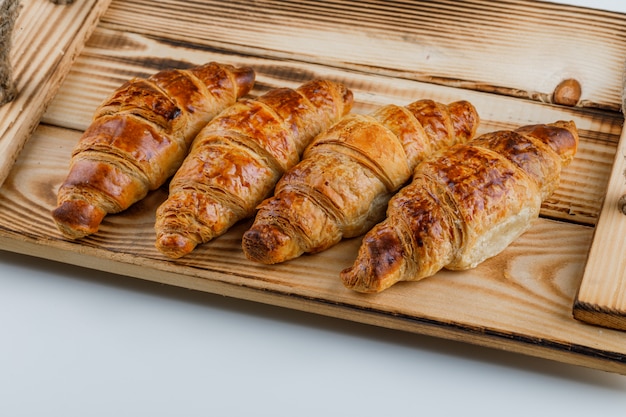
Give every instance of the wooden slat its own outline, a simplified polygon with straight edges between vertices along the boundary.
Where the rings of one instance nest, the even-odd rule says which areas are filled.
[[[245,55],[265,55],[406,78],[549,102],[555,87],[563,78],[577,78],[583,86],[582,105],[619,111],[620,93],[619,82],[626,50],[624,27],[626,15],[536,1],[516,0],[492,1],[488,0],[468,1],[443,0],[423,2],[413,1],[302,0],[249,2],[245,0],[194,2],[192,6],[183,1],[161,1],[156,9],[151,0],[137,0],[130,2],[115,1],[103,22],[104,26],[192,43],[200,46],[236,50]]]
[[[573,309],[574,317],[582,321],[611,328],[626,330],[626,214],[621,211],[619,204],[621,197],[626,195],[626,130],[616,152],[615,161],[608,184],[600,217],[596,227],[594,240],[589,252],[588,259],[580,287],[575,299]]]
[[[30,0],[22,3],[22,7],[16,23],[11,58],[17,91],[16,99],[0,108],[0,185],[3,182],[19,152],[36,127],[46,107],[55,94],[77,55],[96,26],[100,16],[107,10],[111,0],[82,0],[70,6],[55,5],[47,0]]]

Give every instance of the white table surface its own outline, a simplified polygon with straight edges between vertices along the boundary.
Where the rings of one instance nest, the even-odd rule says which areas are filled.
[[[0,416],[82,416],[320,416],[324,415],[369,416],[421,415],[428,416],[617,416],[626,413],[626,376],[608,373],[466,344],[368,326],[265,305],[196,292],[0,251]],[[561,1],[626,13],[626,1]]]

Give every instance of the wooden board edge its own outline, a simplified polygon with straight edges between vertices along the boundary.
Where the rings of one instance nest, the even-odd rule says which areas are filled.
[[[49,103],[53,99],[75,60],[82,50],[87,40],[91,36],[103,14],[108,10],[112,0],[96,0],[81,23],[81,27],[74,35],[52,66],[46,71],[37,71],[43,76],[39,79],[29,79],[28,84],[36,86],[31,94],[21,94],[19,88],[17,98],[5,105],[9,114],[17,112],[17,116],[8,129],[2,133],[2,139],[8,142],[0,155],[0,186],[4,183],[18,155],[35,130]],[[33,42],[29,42],[27,47],[40,49],[44,47]],[[24,15],[23,10],[18,18],[18,24],[21,18],[25,20],[29,17]],[[39,21],[30,19],[28,24],[39,23]],[[75,4],[66,7],[78,7],[83,5]],[[28,106],[29,111],[22,111]]]
[[[626,331],[626,311],[600,307],[597,303],[593,304],[583,302],[578,299],[576,299],[574,303],[573,312],[573,317],[578,320],[586,323],[602,327],[619,330]]]
[[[620,330],[626,330],[626,259],[624,255],[626,239],[626,214],[620,210],[619,201],[626,193],[626,129],[623,129],[620,137],[606,191],[592,240],[580,285],[573,303],[572,312],[575,319],[590,324]]]
[[[217,273],[215,280],[169,270],[158,262],[132,262],[132,256],[123,253],[118,260],[104,259],[97,254],[103,249],[87,248],[80,252],[69,251],[62,246],[71,243],[55,242],[38,242],[22,236],[19,240],[14,236],[8,236],[0,231],[0,250],[32,256],[86,268],[122,275],[153,282],[294,310],[385,328],[497,349],[573,365],[626,375],[626,357],[619,353],[562,342],[506,333],[492,329],[468,326],[425,318],[409,317],[375,309],[360,307],[270,290],[229,283],[225,274]]]

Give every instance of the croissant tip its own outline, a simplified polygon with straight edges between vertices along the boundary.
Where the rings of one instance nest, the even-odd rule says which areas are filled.
[[[402,279],[402,272],[406,263],[403,247],[398,236],[393,228],[387,227],[384,222],[369,231],[363,240],[356,260],[352,266],[341,271],[340,277],[345,287],[354,291],[364,293],[378,293],[390,287]]]
[[[59,230],[67,237],[73,239],[79,239],[97,232],[100,224],[106,214],[104,210],[83,200],[68,200],[60,203],[52,212],[52,216]]]
[[[364,288],[360,288],[363,287],[359,285],[359,276],[358,269],[359,269],[357,264],[345,269],[340,272],[340,278],[344,286],[348,289],[354,290],[358,292],[363,292]]]
[[[265,264],[275,264],[298,257],[302,252],[296,241],[278,226],[270,224],[263,224],[261,225],[253,225],[253,227],[244,233],[242,240],[242,246],[245,256],[250,260]]]
[[[247,94],[251,91],[253,87],[255,82],[256,74],[253,68],[249,67],[242,67],[234,69],[234,73],[237,84],[237,97],[241,97]]]
[[[369,263],[359,262],[345,269],[340,272],[340,278],[345,288],[359,293],[368,294],[381,293],[386,287],[381,280],[377,279],[376,272],[371,267]]]
[[[193,251],[197,245],[197,243],[188,237],[177,233],[159,233],[155,245],[159,251],[170,258],[176,259],[180,258]]]

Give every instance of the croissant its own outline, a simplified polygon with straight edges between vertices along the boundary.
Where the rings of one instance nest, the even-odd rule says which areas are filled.
[[[247,258],[260,263],[273,264],[292,259],[306,253],[315,253],[333,246],[342,239],[361,235],[384,218],[387,203],[391,195],[409,180],[416,165],[427,156],[453,144],[467,141],[474,136],[479,120],[478,114],[472,104],[466,101],[459,101],[446,105],[430,100],[419,100],[406,106],[386,105],[368,115],[349,114],[326,132],[318,136],[306,150],[301,162],[286,173],[278,183],[273,196],[260,204],[252,227],[243,234],[242,247]]]
[[[161,186],[171,177],[182,162],[194,137],[211,119],[242,96],[248,93],[254,84],[255,74],[251,68],[238,68],[216,63],[208,64],[186,70],[177,69],[160,71],[146,79],[136,78],[125,83],[98,107],[91,124],[81,137],[72,154],[69,173],[58,190],[57,207],[51,214],[61,232],[68,237],[76,239],[96,232],[106,214],[123,211],[146,196],[148,192]]]
[[[238,221],[254,216],[255,207],[270,194],[281,175],[298,162],[304,149],[313,138],[350,111],[353,103],[353,93],[343,85],[327,80],[313,80],[295,89],[281,88],[272,90],[255,100],[242,100],[218,116],[199,133],[188,156],[170,183],[169,197],[157,210],[156,227],[156,248],[170,258],[178,258],[190,252],[199,244],[207,242],[222,234]]]
[[[561,171],[574,157],[578,144],[578,134],[574,122],[559,121],[553,124],[524,126],[514,131],[503,130],[483,135],[466,144],[453,146],[437,157],[422,163],[417,167],[411,183],[400,190],[389,203],[386,219],[370,230],[364,237],[354,264],[340,273],[344,286],[360,292],[379,292],[402,280],[416,281],[433,275],[441,269],[462,270],[473,268],[485,260],[499,253],[531,226],[532,220],[538,217],[541,204],[559,185]]]

